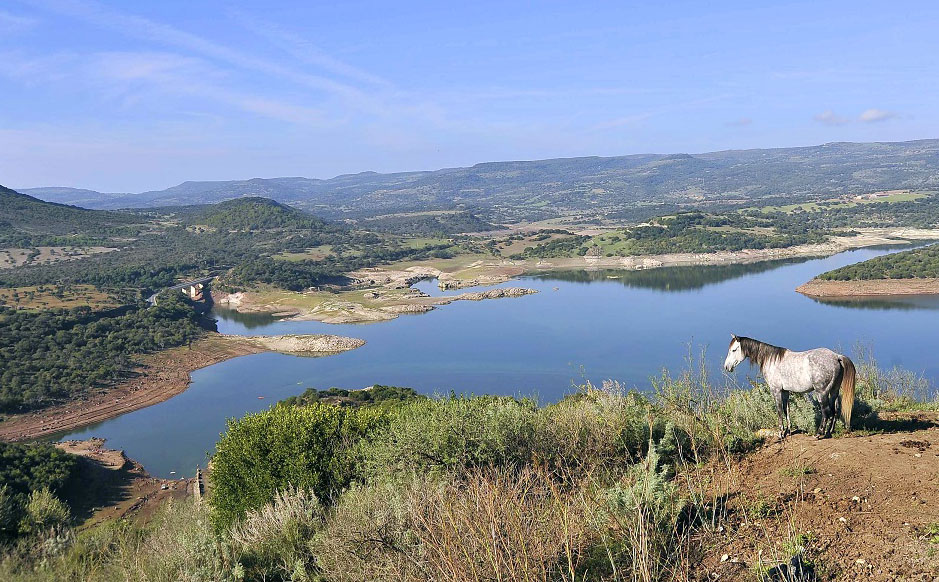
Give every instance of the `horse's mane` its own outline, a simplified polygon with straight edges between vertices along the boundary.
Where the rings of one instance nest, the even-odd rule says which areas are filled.
[[[782,357],[788,350],[784,348],[772,345],[761,341],[746,337],[736,337],[739,344],[744,355],[750,359],[752,363],[756,364],[762,368],[765,364],[774,362]]]

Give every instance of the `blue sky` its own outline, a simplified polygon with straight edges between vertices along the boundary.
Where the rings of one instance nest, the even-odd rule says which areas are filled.
[[[836,141],[892,141],[939,137],[939,2],[470,2],[287,2],[4,0],[0,4],[0,184],[21,187],[63,185],[121,192],[161,189],[183,181],[283,176],[329,177],[351,172],[432,169],[498,160],[808,145]]]

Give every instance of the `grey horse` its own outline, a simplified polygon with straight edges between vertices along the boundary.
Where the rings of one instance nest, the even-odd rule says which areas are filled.
[[[819,348],[806,351],[794,351],[749,338],[733,335],[723,367],[730,373],[746,358],[760,367],[761,373],[774,397],[779,421],[779,438],[783,440],[791,431],[791,422],[789,418],[789,393],[808,394],[813,392],[820,406],[822,419],[815,433],[818,438],[830,438],[836,418],[840,411],[847,431],[851,428],[851,416],[854,400],[856,369],[852,361],[846,356],[825,348]]]

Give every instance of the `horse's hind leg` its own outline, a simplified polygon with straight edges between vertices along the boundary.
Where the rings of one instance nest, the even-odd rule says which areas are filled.
[[[816,432],[815,434],[816,438],[824,438],[829,422],[830,399],[827,393],[821,393],[818,398],[819,408],[821,415],[821,419],[817,426]]]
[[[837,419],[840,413],[840,401],[839,396],[836,391],[835,393],[830,394],[829,399],[830,406],[829,413],[829,421],[826,432],[826,437],[831,437]]]

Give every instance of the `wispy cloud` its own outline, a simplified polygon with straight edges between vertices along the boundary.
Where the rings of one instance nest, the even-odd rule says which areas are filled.
[[[111,10],[98,4],[76,0],[34,0],[40,5],[55,12],[80,19],[98,27],[116,31],[125,35],[166,45],[185,50],[209,59],[242,69],[258,72],[284,79],[309,88],[339,96],[366,105],[370,100],[367,94],[353,86],[322,75],[313,74],[286,66],[278,62],[254,56],[174,27],[131,14]]]
[[[232,17],[247,30],[265,39],[302,63],[316,67],[349,80],[371,85],[390,86],[390,81],[372,73],[344,62],[324,52],[321,48],[300,35],[285,29],[277,25],[239,11],[232,11]]]
[[[862,112],[857,118],[843,117],[836,114],[831,110],[827,110],[814,116],[814,120],[825,125],[838,126],[848,124],[857,121],[865,123],[873,123],[888,120],[892,118],[897,117],[897,113],[875,108],[871,108]]]
[[[32,28],[39,22],[35,18],[11,13],[0,9],[0,33],[9,34],[21,32]]]
[[[39,57],[31,57],[20,52],[0,52],[0,75],[32,84],[42,84],[86,91],[125,107],[148,101],[161,102],[168,96],[196,97],[219,106],[226,106],[267,118],[303,125],[323,126],[331,123],[321,109],[227,87],[225,74],[202,59],[163,52],[102,52],[87,54],[61,53]]]
[[[876,108],[872,108],[866,110],[859,115],[859,120],[866,123],[878,122],[887,120],[896,117],[896,114],[892,112]]]
[[[843,117],[838,115],[833,110],[827,110],[814,116],[815,121],[826,125],[835,126],[843,125],[851,122],[850,118]]]

